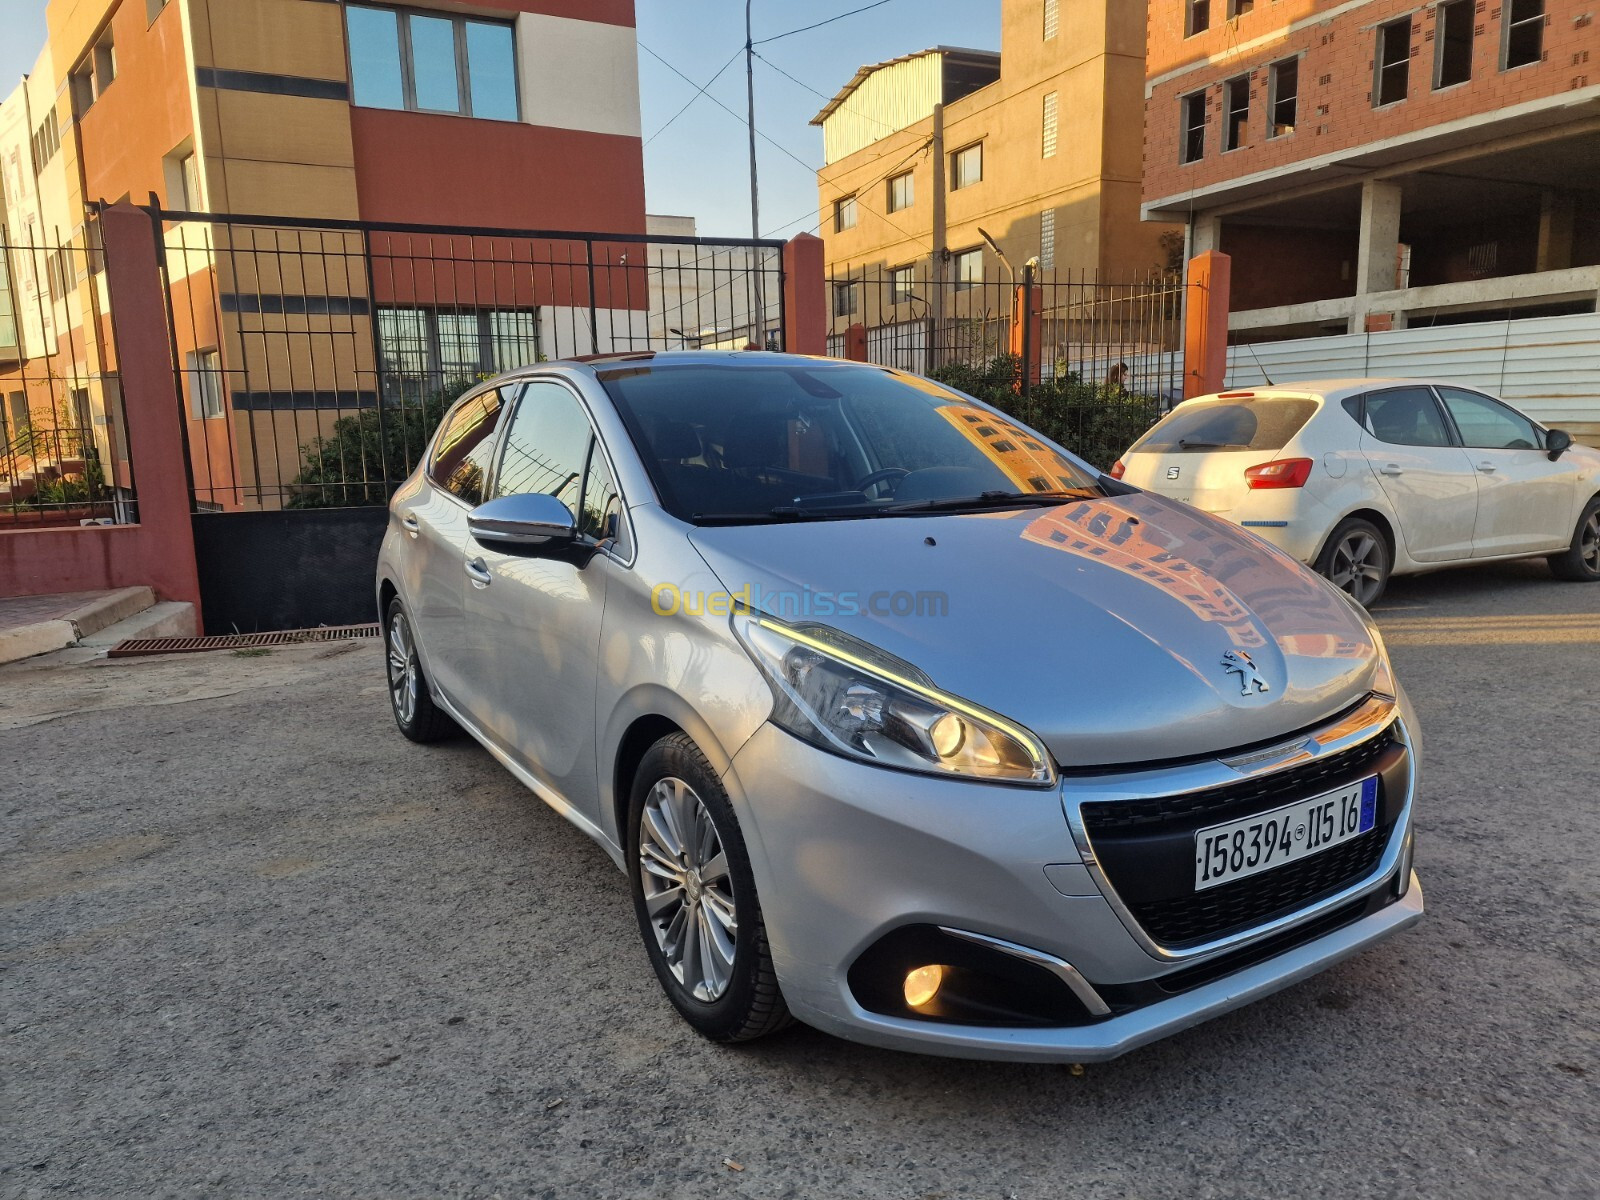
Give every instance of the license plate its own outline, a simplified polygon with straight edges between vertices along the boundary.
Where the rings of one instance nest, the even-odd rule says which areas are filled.
[[[1278,808],[1272,811],[1202,829],[1195,834],[1195,891],[1200,891],[1284,865],[1324,851],[1374,828],[1377,812],[1377,779],[1376,775],[1336,791]]]

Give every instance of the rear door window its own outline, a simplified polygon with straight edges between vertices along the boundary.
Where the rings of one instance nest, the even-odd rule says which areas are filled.
[[[504,402],[500,388],[491,388],[462,400],[444,420],[428,464],[428,473],[435,482],[474,508],[483,502],[485,481],[491,461],[495,431],[504,408]]]
[[[1390,444],[1425,447],[1446,447],[1453,443],[1431,390],[1425,387],[1403,387],[1367,394],[1364,405],[1366,430],[1379,440]]]
[[[1131,453],[1204,453],[1218,451],[1280,451],[1302,429],[1316,411],[1317,402],[1311,399],[1262,397],[1210,402],[1198,405],[1185,404],[1164,418],[1131,448]]]

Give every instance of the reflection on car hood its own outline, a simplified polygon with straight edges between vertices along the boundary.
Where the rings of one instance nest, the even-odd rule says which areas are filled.
[[[1302,566],[1237,527],[1150,494],[1131,494],[1017,511],[695,529],[691,540],[728,590],[787,620],[826,623],[920,667],[937,685],[1033,728],[1064,766],[1109,765],[1206,754],[1284,736],[1325,720],[1367,694],[1375,674],[1379,651],[1366,622],[1344,598]],[[1265,692],[1236,668],[1242,658],[1259,673]]]

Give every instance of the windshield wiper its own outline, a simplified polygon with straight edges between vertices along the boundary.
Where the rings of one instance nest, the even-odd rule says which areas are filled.
[[[900,514],[914,512],[954,511],[976,509],[999,509],[1032,506],[1054,506],[1074,500],[1091,498],[1098,493],[1090,489],[1075,489],[1070,491],[1030,492],[986,491],[975,496],[955,497],[892,504],[878,511],[888,514]]]
[[[693,513],[690,520],[700,526],[747,525],[854,518],[879,514],[887,510],[879,506],[872,506],[803,508],[789,505],[775,507],[764,513]]]
[[[1179,439],[1177,445],[1182,449],[1198,448],[1211,449],[1226,448],[1227,444],[1211,441],[1201,440]]]

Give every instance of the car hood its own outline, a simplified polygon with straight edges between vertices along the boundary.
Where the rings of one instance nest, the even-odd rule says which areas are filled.
[[[1368,623],[1339,593],[1294,561],[1242,529],[1146,492],[1024,510],[694,529],[690,539],[729,592],[784,620],[829,625],[912,663],[940,687],[1032,728],[1064,767],[1124,764],[1209,754],[1286,736],[1332,717],[1370,691],[1382,653]],[[1246,686],[1237,655],[1251,662],[1267,690]]]

